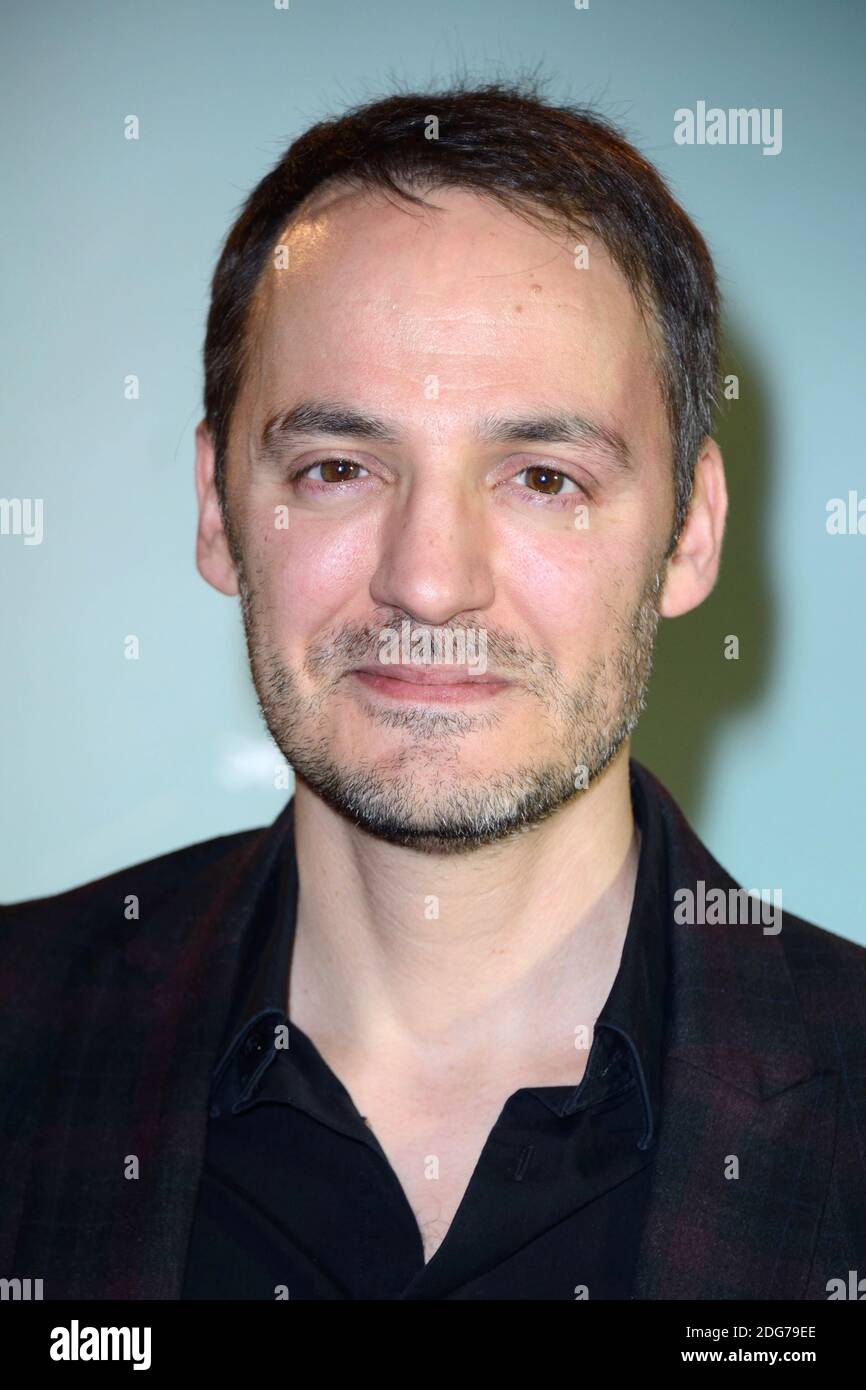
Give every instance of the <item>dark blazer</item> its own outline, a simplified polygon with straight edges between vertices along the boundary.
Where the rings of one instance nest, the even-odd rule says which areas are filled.
[[[205,1143],[210,1077],[230,1005],[242,937],[256,907],[273,912],[280,888],[281,855],[291,802],[270,826],[204,841],[61,894],[0,909],[0,1278],[43,1278],[45,1299],[178,1299]],[[671,1015],[665,1043],[660,1126],[649,1209],[639,1260],[635,1297],[642,1299],[827,1299],[829,1280],[866,1277],[866,949],[788,913],[776,935],[755,926],[677,925],[670,902]],[[663,820],[670,892],[699,882],[728,891],[738,886],[697,839],[671,797],[646,769],[630,764]],[[739,1178],[725,1177],[729,1155],[739,1160]],[[139,919],[127,917],[129,895],[138,897]],[[125,1177],[130,1155],[138,1158],[138,1178]]]

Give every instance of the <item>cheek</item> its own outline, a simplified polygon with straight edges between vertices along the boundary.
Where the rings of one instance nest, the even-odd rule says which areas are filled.
[[[506,606],[531,643],[550,653],[566,680],[581,676],[594,656],[612,652],[623,638],[617,618],[626,614],[638,598],[643,552],[636,536],[611,527],[605,536],[582,530],[552,542],[548,535],[543,545],[513,544],[502,551],[509,559],[500,577],[498,592],[507,597]]]
[[[314,633],[345,612],[351,603],[368,592],[364,577],[369,570],[371,550],[370,526],[360,522],[334,524],[323,518],[290,509],[280,517],[283,524],[276,526],[273,511],[263,511],[249,520],[253,540],[248,545],[262,599],[262,617],[281,633],[284,644],[293,633],[302,636]]]

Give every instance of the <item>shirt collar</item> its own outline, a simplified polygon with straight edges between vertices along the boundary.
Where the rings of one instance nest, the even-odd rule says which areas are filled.
[[[647,1148],[652,1143],[659,1121],[663,1043],[667,1012],[669,891],[667,850],[659,802],[641,765],[632,760],[629,767],[633,812],[642,837],[633,904],[619,968],[607,1000],[597,1020],[596,1028],[603,1026],[623,1039],[631,1054],[635,1076],[643,1098],[646,1117],[646,1132],[638,1147]]]
[[[274,1027],[286,1021],[288,973],[296,918],[298,883],[294,836],[294,801],[293,797],[286,807],[284,836],[275,883],[257,906],[242,952],[242,961],[213,1076],[212,1097],[235,1056],[239,1058],[238,1080],[242,1095],[251,1090],[273,1056],[274,1048],[262,1046],[266,1038],[272,1040]]]
[[[621,1076],[625,1060],[639,1088],[644,1107],[645,1131],[638,1147],[645,1150],[653,1141],[659,1121],[663,1034],[666,1019],[667,945],[667,849],[658,799],[642,766],[632,759],[629,768],[633,813],[642,836],[634,897],[620,963],[610,994],[596,1021],[595,1036],[583,1079],[573,1088],[553,1087],[530,1088],[560,1116],[574,1113]],[[294,840],[294,799],[287,808],[285,837],[277,880],[256,912],[244,950],[241,970],[215,1068],[213,1091],[218,1087],[234,1056],[238,1058],[239,1099],[247,1099],[274,1056],[273,1029],[286,1021],[286,994],[296,914],[298,882]]]

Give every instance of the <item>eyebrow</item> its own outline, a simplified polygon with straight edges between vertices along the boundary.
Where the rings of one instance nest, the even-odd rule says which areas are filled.
[[[510,417],[489,413],[479,418],[471,431],[477,441],[483,443],[548,442],[593,447],[606,454],[617,470],[628,471],[633,468],[633,460],[626,441],[618,431],[573,411]],[[262,458],[274,460],[281,450],[315,435],[347,436],[394,444],[401,443],[403,433],[398,422],[360,412],[347,405],[336,402],[308,400],[269,417],[262,431],[259,451]]]

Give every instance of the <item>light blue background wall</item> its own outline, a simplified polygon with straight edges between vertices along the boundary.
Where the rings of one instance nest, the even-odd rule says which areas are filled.
[[[238,606],[207,588],[194,569],[193,429],[200,412],[200,353],[209,279],[221,240],[245,194],[307,123],[388,88],[391,74],[422,87],[452,76],[457,64],[484,78],[538,63],[553,76],[550,97],[597,102],[658,165],[711,243],[728,303],[728,369],[740,375],[740,400],[729,405],[718,433],[729,467],[732,513],[721,585],[701,611],[663,627],[650,705],[634,748],[668,785],[716,856],[748,887],[782,887],[785,906],[847,936],[866,942],[863,793],[866,753],[863,716],[865,535],[827,535],[826,501],[866,487],[864,464],[864,13],[861,3],[734,0],[724,5],[593,0],[583,13],[569,1],[292,0],[287,12],[264,0],[150,0],[144,4],[55,2],[6,6],[2,94],[4,343],[2,351],[2,496],[44,498],[44,541],[0,535],[3,606],[1,898],[7,901],[53,892],[195,840],[272,820],[287,795],[272,788],[273,762],[248,679]],[[697,103],[783,108],[783,152],[772,158],[751,146],[676,146],[673,111]],[[132,632],[141,640],[141,660],[124,660],[123,639]],[[740,661],[721,658],[727,633],[740,635]],[[126,374],[141,377],[140,401],[124,400]],[[140,141],[123,139],[123,118],[140,117]]]

